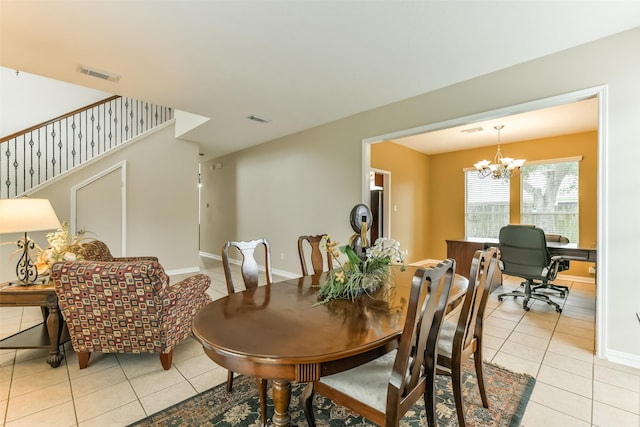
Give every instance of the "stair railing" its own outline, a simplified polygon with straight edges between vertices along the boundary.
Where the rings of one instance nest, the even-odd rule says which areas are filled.
[[[16,133],[0,138],[0,199],[19,196],[39,185],[112,149],[173,118],[173,112],[171,108],[116,95]]]

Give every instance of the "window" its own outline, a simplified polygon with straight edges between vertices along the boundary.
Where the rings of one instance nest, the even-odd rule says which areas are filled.
[[[534,224],[544,230],[548,234],[559,234],[565,236],[572,242],[577,243],[579,235],[578,213],[579,209],[579,186],[578,159],[573,158],[566,160],[556,160],[548,162],[536,162],[532,164],[525,164],[521,171],[521,224]]]
[[[480,178],[476,170],[474,169],[465,172],[465,183],[466,187],[465,196],[465,223],[466,237],[469,238],[477,237],[482,238],[498,238],[499,231],[501,227],[509,223],[509,219],[510,187],[509,182],[488,178]]]

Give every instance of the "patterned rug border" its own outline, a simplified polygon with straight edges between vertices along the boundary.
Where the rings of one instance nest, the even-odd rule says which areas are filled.
[[[226,426],[259,426],[257,400],[257,392],[253,378],[238,375],[234,382],[234,391],[230,394],[226,392],[226,382],[222,383],[148,416],[129,425],[128,427],[159,426],[169,426],[173,427],[199,425]],[[503,366],[485,361],[485,380],[488,395],[491,381],[488,371],[492,371],[513,376],[522,387],[522,394],[510,418],[502,423],[489,423],[477,424],[483,426],[519,427],[536,383],[535,378],[528,374],[515,372]],[[186,406],[199,400],[198,407],[219,403],[215,398],[222,395],[221,402],[229,406],[227,412],[235,412],[238,406],[245,406],[244,416],[248,411],[255,415],[251,422],[244,422],[244,418],[214,422],[215,418],[208,418],[205,422],[201,419],[194,419],[194,414],[186,408],[187,414],[180,415],[180,406]],[[322,404],[317,404],[318,398],[329,403],[330,418],[322,422],[321,417],[316,419],[318,426],[376,426],[373,423],[335,404],[322,396],[316,395],[314,399],[314,408],[322,408]],[[400,425],[414,427],[425,425],[423,404],[417,404],[423,411],[410,410]],[[447,405],[446,395],[444,401],[437,402],[438,426],[458,426],[455,410],[449,419],[441,420],[442,409]],[[472,363],[466,362],[463,374],[463,383],[471,378],[471,394],[476,383]],[[450,377],[438,375],[436,399],[443,400],[438,396],[445,392],[442,381],[449,382],[448,386],[450,390]],[[292,383],[292,406],[297,406],[297,397],[303,384]],[[468,425],[476,425],[469,418],[470,406],[466,401],[468,395],[465,394],[465,413]],[[300,409],[291,413],[292,420],[299,423],[299,418],[302,413]],[[270,419],[273,412],[271,400],[268,407]],[[227,411],[223,410],[217,416],[226,416]],[[256,401],[250,409],[247,409],[251,401]],[[269,385],[269,399],[271,399],[271,389]],[[487,410],[479,406],[479,410],[487,412]],[[452,395],[448,402],[452,403]]]

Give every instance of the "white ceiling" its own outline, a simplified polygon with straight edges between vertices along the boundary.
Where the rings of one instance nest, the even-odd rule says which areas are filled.
[[[616,33],[640,26],[640,2],[632,1],[312,1],[81,1],[0,1],[0,65],[107,92],[151,101],[211,119],[184,137],[200,143],[202,152],[208,157],[225,154],[520,63]],[[122,76],[115,84],[78,73],[80,65]],[[262,125],[245,119],[252,114],[272,121]]]
[[[515,142],[589,131],[598,130],[598,102],[597,97],[585,100],[518,114],[509,115],[496,119],[486,120],[400,138],[393,138],[394,142],[427,154],[434,154],[461,150],[475,147],[497,145],[498,141],[498,132],[494,126],[503,126],[499,135],[501,145]]]

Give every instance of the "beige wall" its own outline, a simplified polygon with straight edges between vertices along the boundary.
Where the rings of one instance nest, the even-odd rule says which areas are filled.
[[[165,270],[195,270],[199,269],[198,244],[198,148],[196,144],[177,140],[173,137],[175,127],[171,124],[118,150],[105,158],[93,162],[87,166],[30,196],[49,199],[60,221],[69,220],[71,215],[70,188],[125,160],[127,175],[126,219],[127,223],[126,254],[130,256],[143,255],[157,255]],[[2,246],[0,277],[4,280],[14,279],[16,258],[9,259],[10,246]],[[45,233],[33,233],[39,244],[46,247]],[[2,235],[4,241],[15,240],[18,236]],[[100,194],[95,194],[95,205],[101,204]],[[114,249],[114,253],[119,253],[119,249]]]
[[[391,205],[413,206],[415,212],[391,212],[393,234],[409,252],[408,262],[425,259],[446,259],[446,240],[465,238],[464,206],[465,198],[464,168],[468,168],[479,159],[492,157],[495,153],[495,146],[472,149],[428,156],[392,142],[385,142],[371,145],[371,167],[391,171]],[[597,237],[597,132],[594,131],[501,145],[504,153],[530,161],[579,156],[584,157],[579,166],[580,180],[579,234],[581,243],[588,246],[596,246]],[[519,223],[520,213],[520,179],[512,179],[510,183],[512,198],[510,209],[512,223]],[[571,269],[564,274],[592,277],[588,272],[589,263],[571,263]],[[406,189],[419,190],[410,192]]]
[[[211,222],[210,229],[220,224],[233,224],[232,229],[223,231],[233,238],[244,238],[263,235],[274,240],[274,266],[290,271],[299,271],[295,250],[295,239],[301,233],[329,232],[343,239],[349,236],[348,213],[354,204],[361,202],[363,175],[363,140],[390,133],[556,96],[606,84],[607,101],[606,116],[602,130],[605,140],[602,175],[605,185],[600,194],[605,222],[599,242],[599,326],[602,330],[604,355],[624,363],[640,365],[640,340],[629,340],[629,334],[640,335],[640,326],[634,314],[640,309],[640,289],[637,285],[633,258],[640,240],[640,226],[637,220],[637,179],[634,168],[628,167],[631,159],[640,158],[640,133],[636,124],[640,111],[640,56],[635,54],[640,41],[639,28],[399,102],[279,139],[227,157],[224,161],[236,167],[224,172],[234,176],[235,201]],[[202,233],[203,245],[217,254],[223,241],[221,231]],[[226,188],[213,183],[202,190],[209,196]],[[451,210],[462,212],[463,199]],[[236,214],[235,220],[221,218]]]

